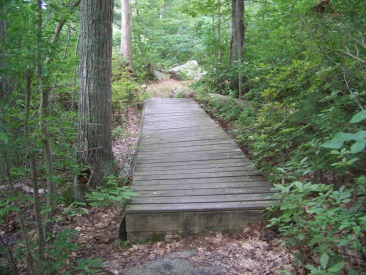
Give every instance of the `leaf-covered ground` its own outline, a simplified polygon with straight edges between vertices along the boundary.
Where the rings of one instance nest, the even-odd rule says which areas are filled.
[[[79,233],[77,241],[81,248],[72,256],[76,258],[101,258],[104,266],[103,274],[136,274],[150,269],[140,269],[141,266],[152,261],[155,266],[166,264],[168,256],[168,262],[181,259],[189,262],[192,269],[219,271],[211,274],[274,274],[279,270],[287,270],[294,274],[298,272],[292,264],[294,259],[293,252],[281,245],[278,241],[276,233],[267,229],[262,225],[253,225],[243,228],[242,232],[234,234],[223,234],[219,232],[213,232],[209,235],[181,237],[177,235],[167,235],[163,241],[124,247],[118,239],[119,218],[110,210],[90,208],[91,215],[79,217],[78,221],[73,226]],[[172,273],[153,273],[157,274],[192,274],[186,269]],[[141,274],[152,274],[150,273],[140,273]]]

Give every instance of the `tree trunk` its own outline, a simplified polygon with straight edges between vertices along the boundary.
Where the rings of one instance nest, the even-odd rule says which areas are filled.
[[[236,32],[237,36],[237,40],[236,47],[237,45],[238,65],[238,92],[239,100],[242,96],[242,77],[241,73],[242,57],[242,48],[244,40],[244,29],[242,34],[241,32],[241,21],[243,21],[243,16],[245,15],[240,12],[244,10],[244,6],[243,6],[243,10],[240,5],[240,1],[236,0],[236,25],[239,26],[238,29],[239,31]],[[244,1],[243,0],[242,4],[244,5]]]
[[[51,144],[46,121],[46,117],[48,116],[49,98],[49,91],[47,87],[44,87],[44,79],[42,75],[43,66],[42,62],[43,58],[41,50],[44,45],[42,34],[43,23],[42,22],[42,1],[38,1],[37,24],[37,32],[36,36],[37,50],[36,57],[37,55],[37,71],[38,89],[40,96],[39,116],[40,120],[41,135],[41,139],[43,146],[43,153],[45,161],[46,166],[47,198],[47,207],[49,211],[46,216],[46,230],[48,233],[51,232],[52,222],[54,212],[55,188],[55,184],[53,180],[54,175],[53,162],[53,158]]]
[[[220,64],[222,61],[222,57],[221,40],[221,1],[219,0],[217,1],[218,9],[218,23],[217,27],[218,41],[218,46],[219,48],[218,53],[218,57]]]
[[[111,117],[112,113],[111,104],[111,72],[112,50],[112,31],[113,9],[113,0],[82,0],[80,4],[80,54],[81,58],[80,67],[80,82],[79,115],[80,117],[78,129],[78,151],[77,155],[78,159],[83,165],[91,170],[91,175],[88,179],[88,185],[92,185],[103,184],[105,176],[115,173],[115,167],[112,149],[111,126]],[[78,181],[76,181],[75,188],[78,189]]]
[[[128,66],[132,72],[133,69],[132,58],[132,50],[131,46],[132,42],[132,18],[131,5],[130,0],[121,0],[121,13],[122,17],[121,22],[121,56],[124,63],[123,66]]]
[[[5,40],[6,36],[6,27],[7,25],[5,20],[4,19],[0,19],[0,68],[1,68],[6,64],[3,64],[4,60],[3,55],[4,57],[5,48],[3,44]],[[4,97],[10,93],[9,77],[3,72],[0,78],[0,99],[4,98],[6,98]],[[5,18],[5,11],[4,4],[0,4],[0,16],[4,18]]]
[[[139,17],[139,7],[138,0],[135,0],[135,6],[136,12],[136,16]]]
[[[244,0],[232,0],[232,34],[231,39],[230,52],[231,60],[234,61],[238,60],[239,56],[238,55],[238,47],[242,48],[244,44],[245,29],[244,18]]]
[[[39,187],[36,158],[34,150],[30,140],[29,125],[30,118],[31,98],[31,77],[30,72],[26,72],[25,79],[26,79],[25,96],[25,102],[24,125],[24,136],[26,147],[28,154],[29,163],[30,169],[33,188],[34,212],[36,222],[38,242],[38,252],[39,258],[42,262],[44,260],[45,244],[45,233],[43,225],[42,217],[41,212],[41,202],[38,191]]]
[[[6,21],[4,20],[0,20],[0,68],[2,68],[4,64],[3,63],[3,46],[2,44],[5,37],[6,25]],[[5,76],[4,73],[0,79],[0,99],[5,97],[6,89],[6,85]],[[0,13],[1,16],[3,14],[1,13]]]

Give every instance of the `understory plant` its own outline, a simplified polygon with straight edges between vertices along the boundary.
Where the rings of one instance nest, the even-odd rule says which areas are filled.
[[[112,64],[112,106],[114,112],[119,112],[123,113],[125,110],[124,106],[128,104],[132,105],[136,105],[140,104],[144,100],[142,91],[138,85],[137,80],[133,73],[129,71],[129,67],[123,67],[123,63],[121,58],[117,52],[114,56]]]
[[[341,271],[355,272],[363,269],[362,262],[366,254],[365,236],[366,232],[366,204],[364,167],[361,165],[365,159],[363,128],[365,111],[358,112],[351,118],[343,116],[337,129],[332,128],[335,123],[332,119],[341,117],[342,109],[328,107],[316,114],[298,115],[304,111],[298,107],[284,107],[281,103],[256,105],[253,101],[239,107],[232,100],[220,101],[212,97],[202,96],[203,107],[211,114],[225,124],[230,123],[236,127],[231,132],[238,142],[243,145],[258,167],[262,169],[274,183],[276,193],[277,203],[267,210],[274,216],[270,221],[270,226],[278,229],[282,236],[283,244],[293,247],[298,251],[296,257],[311,274],[336,274]],[[307,119],[308,123],[298,124],[299,120]],[[340,127],[347,129],[347,132],[339,132]]]
[[[320,184],[309,182],[297,181],[287,184],[274,184],[275,196],[280,203],[266,210],[278,215],[270,219],[269,227],[277,227],[283,237],[283,243],[296,248],[300,252],[295,256],[314,274],[322,273],[335,274],[343,269],[352,270],[350,263],[356,263],[366,254],[366,244],[365,239],[366,235],[365,196],[365,189],[366,177],[356,178],[356,184],[353,189],[343,186],[336,190],[332,184]],[[346,261],[349,266],[344,266]],[[356,265],[357,269],[361,267]]]
[[[105,186],[98,186],[86,194],[86,198],[90,205],[96,207],[104,207],[112,209],[116,207],[121,210],[127,201],[137,194],[131,190],[129,186],[120,186],[118,177],[111,175],[106,178],[106,182]]]

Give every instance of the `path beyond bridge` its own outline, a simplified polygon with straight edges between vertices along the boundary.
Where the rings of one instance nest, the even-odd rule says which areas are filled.
[[[137,156],[135,160],[134,173],[131,189],[139,194],[129,201],[126,207],[125,217],[127,238],[132,242],[178,233],[188,234],[222,230],[238,230],[250,223],[256,223],[263,220],[261,211],[272,202],[272,195],[271,186],[257,171],[252,164],[229,136],[191,99],[152,99],[147,101],[143,115],[142,129]]]

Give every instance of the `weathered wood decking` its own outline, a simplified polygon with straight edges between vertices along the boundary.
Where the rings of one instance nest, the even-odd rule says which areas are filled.
[[[141,138],[131,188],[139,194],[130,201],[126,208],[126,227],[128,239],[134,241],[169,232],[194,233],[213,230],[238,229],[251,222],[259,222],[262,218],[261,210],[271,202],[270,197],[272,193],[270,184],[261,177],[243,153],[218,125],[191,99],[152,99],[147,102],[144,112]]]

